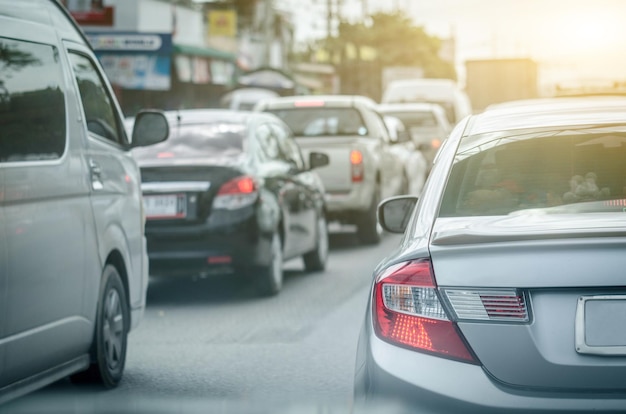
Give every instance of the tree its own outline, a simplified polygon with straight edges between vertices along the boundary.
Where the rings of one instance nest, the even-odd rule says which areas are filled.
[[[347,21],[339,21],[338,34],[318,41],[308,48],[309,58],[313,59],[318,50],[325,50],[330,57],[330,62],[334,64],[341,78],[342,92],[366,94],[375,99],[380,97],[380,80],[373,87],[372,79],[381,80],[381,68],[392,66],[414,66],[422,68],[425,77],[457,79],[453,63],[444,60],[438,55],[442,44],[441,39],[430,35],[421,27],[417,26],[406,16],[398,11],[390,13],[378,13],[371,15],[367,22],[351,23]]]

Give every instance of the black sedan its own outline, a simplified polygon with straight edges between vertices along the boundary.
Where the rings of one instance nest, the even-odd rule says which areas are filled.
[[[269,114],[210,109],[173,111],[167,113],[171,134],[169,141],[147,148],[137,149],[133,154],[140,166],[146,219],[146,235],[151,275],[206,275],[229,270],[249,277],[262,295],[273,295],[280,291],[283,279],[282,262],[302,255],[306,271],[320,271],[325,268],[328,252],[328,235],[322,183],[313,169],[328,164],[328,157],[321,153],[312,153],[306,164],[288,127],[276,117]]]

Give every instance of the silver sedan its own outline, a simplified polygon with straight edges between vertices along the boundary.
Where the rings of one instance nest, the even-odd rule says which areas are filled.
[[[356,408],[364,409],[394,403],[419,413],[588,412],[623,412],[626,408],[626,99],[586,98],[578,100],[554,100],[489,110],[460,122],[442,147],[420,198],[407,196],[384,200],[379,207],[379,220],[385,230],[404,234],[401,244],[374,270],[368,305],[358,345],[355,385]]]

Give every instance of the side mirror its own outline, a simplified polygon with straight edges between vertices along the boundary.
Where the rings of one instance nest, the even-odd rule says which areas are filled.
[[[418,198],[414,196],[399,196],[383,200],[378,207],[378,219],[381,226],[387,231],[393,233],[404,233],[408,224],[412,213],[417,203]]]
[[[313,169],[328,165],[329,163],[329,158],[327,154],[318,152],[311,152],[309,155],[309,163],[310,169]]]
[[[155,110],[143,110],[136,115],[132,133],[131,147],[139,147],[152,145],[166,140],[169,134],[169,125],[165,116],[161,111]]]

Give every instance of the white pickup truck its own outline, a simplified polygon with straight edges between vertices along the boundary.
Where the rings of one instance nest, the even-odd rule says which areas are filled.
[[[316,170],[324,183],[328,220],[357,225],[357,234],[362,243],[371,244],[379,242],[381,234],[377,225],[376,209],[380,199],[406,193],[408,180],[401,161],[391,148],[394,144],[373,100],[360,96],[337,95],[329,96],[312,95],[273,98],[259,102],[254,110],[271,112],[283,120],[291,128],[306,160],[310,151],[322,151],[329,156],[330,164]]]

